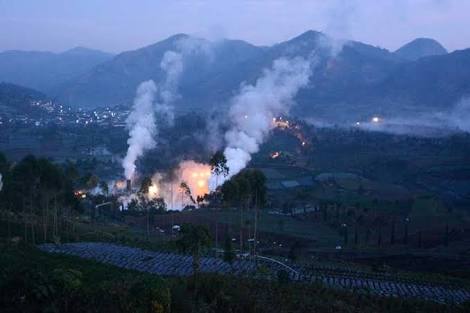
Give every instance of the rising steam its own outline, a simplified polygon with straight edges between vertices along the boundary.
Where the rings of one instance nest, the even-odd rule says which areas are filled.
[[[233,97],[229,115],[230,121],[232,126],[225,134],[226,147],[224,152],[229,170],[229,175],[224,179],[227,179],[241,171],[251,159],[252,154],[258,152],[260,146],[267,136],[273,125],[272,121],[274,117],[287,113],[293,102],[294,97],[300,89],[308,84],[311,68],[311,62],[305,58],[298,57],[290,59],[281,58],[274,61],[272,68],[264,71],[263,75],[258,79],[254,85],[244,85],[237,96]],[[211,186],[215,186],[215,178],[211,178]],[[224,183],[222,178],[218,183]]]
[[[154,148],[156,144],[154,137],[157,131],[156,127],[153,104],[157,90],[155,83],[151,80],[139,84],[132,111],[126,121],[127,127],[129,130],[129,138],[127,142],[129,146],[127,153],[122,163],[126,179],[132,179],[135,174],[136,167],[135,163],[137,159],[143,155],[145,151]]]
[[[127,128],[129,129],[128,150],[122,164],[124,169],[126,179],[133,179],[135,175],[137,159],[143,155],[146,151],[155,148],[159,129],[157,123],[165,123],[169,125],[173,124],[174,116],[173,103],[180,98],[178,91],[180,79],[184,69],[184,59],[187,55],[194,54],[202,54],[210,57],[210,48],[204,41],[190,38],[179,39],[174,45],[174,50],[166,51],[162,58],[160,65],[161,70],[165,73],[165,80],[157,87],[152,80],[141,83],[137,90],[137,93],[132,112],[127,120]]]
[[[161,85],[157,92],[157,87],[152,80],[144,82],[139,85],[134,103],[133,109],[126,122],[129,130],[128,149],[126,156],[123,161],[124,172],[126,179],[133,179],[136,171],[136,161],[140,157],[148,150],[155,148],[156,144],[155,138],[158,134],[155,113],[157,113],[160,119],[171,125],[173,123],[174,115],[172,104],[178,97],[177,89],[179,80],[183,69],[183,57],[181,53],[173,51],[167,51],[163,57],[160,66],[162,70],[166,73],[166,79]]]

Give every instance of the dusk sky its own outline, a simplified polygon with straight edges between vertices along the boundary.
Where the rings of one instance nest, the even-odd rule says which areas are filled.
[[[186,33],[210,39],[226,38],[241,39],[257,44],[267,45],[288,39],[310,29],[321,31],[342,39],[354,39],[393,50],[416,37],[429,37],[437,40],[450,50],[470,48],[470,0],[292,0],[288,1],[272,0],[117,0],[0,0],[0,51],[13,49],[62,51],[79,45],[111,52],[118,52],[135,49],[155,42],[177,33]]]

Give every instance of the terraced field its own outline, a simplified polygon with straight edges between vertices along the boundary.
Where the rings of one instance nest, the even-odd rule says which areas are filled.
[[[331,271],[321,269],[310,271],[300,268],[290,269],[274,260],[260,259],[256,262],[250,259],[238,260],[231,265],[217,258],[203,257],[201,261],[201,271],[225,274],[244,275],[251,275],[257,272],[257,266],[262,263],[275,273],[281,270],[287,270],[291,279],[304,282],[318,282],[330,287],[350,290],[356,292],[368,292],[378,295],[390,297],[416,298],[443,303],[461,303],[470,300],[470,290],[462,286],[454,286],[434,284],[417,281],[405,281],[385,276],[371,276],[357,272],[339,274]],[[168,253],[150,251],[107,243],[83,243],[53,244],[45,244],[38,246],[41,250],[51,253],[60,253],[97,261],[128,269],[168,276],[187,276],[192,274],[192,260],[190,256]]]

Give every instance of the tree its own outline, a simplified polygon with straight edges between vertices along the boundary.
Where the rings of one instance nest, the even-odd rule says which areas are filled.
[[[354,238],[354,244],[356,247],[359,243],[359,227],[362,226],[364,218],[364,216],[362,215],[358,215],[355,217],[355,221]]]
[[[285,222],[283,218],[280,218],[278,221],[278,229],[280,232],[284,232],[285,226]]]
[[[163,212],[167,211],[167,207],[166,203],[163,198],[158,198],[154,200],[153,206],[157,212],[163,213]]]
[[[149,189],[152,185],[152,181],[150,177],[144,177],[141,183],[140,192],[146,195],[149,193]]]
[[[406,245],[408,244],[408,230],[410,219],[411,218],[407,217],[404,220],[404,233],[403,244]]]
[[[395,230],[396,222],[395,218],[392,218],[391,225],[390,242],[391,245],[394,245],[395,243]]]
[[[453,209],[451,208],[453,207],[448,207],[446,211],[446,222],[444,238],[444,244],[447,248],[449,244],[449,234],[450,236],[449,227],[449,219]]]
[[[205,197],[201,196],[198,195],[196,199],[196,201],[199,208],[203,203],[204,201],[204,198]]]
[[[266,202],[266,195],[267,193],[265,183],[266,185],[266,178],[262,171],[258,170],[250,170],[246,171],[246,175],[250,183],[250,192],[252,197],[253,205],[257,208],[263,206]]]
[[[215,176],[216,174],[216,185],[218,185],[218,179],[219,175],[227,176],[229,172],[229,169],[227,165],[227,160],[225,156],[222,151],[217,151],[212,157],[209,163],[211,167],[211,171]]]
[[[226,235],[225,239],[224,248],[224,253],[223,257],[224,261],[232,265],[235,258],[235,254],[233,249],[231,236],[227,235]]]
[[[4,209],[7,208],[6,214],[8,239],[9,237],[10,239],[10,217],[11,215],[10,208],[11,210],[10,203],[8,200],[9,196],[7,192],[4,191],[2,192],[4,184],[5,181],[8,180],[9,172],[9,167],[8,162],[5,156],[0,152],[0,209]]]
[[[37,165],[39,169],[39,182],[38,187],[40,191],[40,197],[43,201],[43,221],[44,241],[47,241],[47,229],[49,214],[49,206],[51,201],[53,201],[53,225],[52,223],[53,236],[58,237],[58,218],[59,214],[58,210],[57,199],[62,190],[64,178],[60,169],[46,159],[37,159]]]
[[[255,206],[254,215],[255,215],[254,222],[254,239],[253,254],[256,255],[256,247],[258,238],[257,234],[258,226],[259,212],[259,208],[265,204],[266,200],[266,188],[265,184],[266,182],[266,178],[264,174],[259,170],[253,170],[249,172],[249,178],[251,189],[251,195],[254,200],[254,208]]]
[[[33,214],[33,204],[37,201],[38,185],[40,181],[39,169],[37,159],[32,155],[28,155],[19,162],[13,169],[11,180],[11,184],[8,184],[10,191],[14,196],[14,202],[16,207],[21,207],[23,221],[24,223],[24,240],[27,241],[28,225],[29,223],[31,230],[31,237],[34,244],[35,239],[34,236],[35,233],[34,228],[34,223],[32,222]],[[27,205],[29,201],[29,212],[27,212]]]
[[[79,179],[79,173],[77,169],[75,164],[68,160],[67,160],[63,168],[64,176],[70,180],[71,181],[75,181]]]
[[[239,188],[237,180],[233,179],[227,181],[222,185],[221,190],[223,201],[226,205],[233,205],[238,203],[239,197]]]
[[[180,231],[181,237],[177,241],[177,245],[180,249],[182,251],[186,253],[191,253],[192,257],[193,275],[196,276],[199,274],[200,268],[200,260],[202,252],[206,249],[210,247],[212,241],[210,236],[209,231],[206,226],[197,225],[189,224],[183,224]]]
[[[141,199],[141,203],[143,203],[143,207],[146,211],[146,216],[147,236],[147,240],[149,240],[150,236],[150,208],[151,204],[147,203],[147,198],[149,191],[150,187],[152,186],[152,182],[150,178],[151,177],[144,177],[144,178],[141,183],[140,192],[140,193],[144,195]]]
[[[99,186],[105,196],[108,196],[109,190],[108,184],[104,181],[101,181],[99,184]]]
[[[97,187],[99,182],[99,178],[95,175],[90,175],[86,181],[86,188],[89,190],[93,189]]]
[[[7,170],[8,172],[9,165],[7,160],[4,154],[0,152],[0,174],[6,174]]]
[[[347,246],[348,244],[349,236],[348,225],[346,223],[342,223],[344,224],[341,224],[341,230],[343,237],[344,246]]]
[[[61,221],[64,211],[77,206],[77,200],[74,195],[73,180],[74,175],[70,172],[63,172],[71,165],[67,163],[65,166],[59,166],[44,158],[36,158],[30,154],[13,166],[8,166],[4,178],[6,183],[0,197],[1,205],[8,209],[8,217],[14,212],[18,212],[24,224],[24,240],[27,242],[29,234],[33,244],[36,239],[36,227],[42,228],[43,238],[45,242],[48,238],[48,231],[52,228],[52,235],[57,239],[59,234],[59,226],[64,225]],[[3,162],[0,159],[0,168]],[[9,230],[9,223],[7,227]]]
[[[384,218],[380,216],[379,216],[374,219],[374,227],[376,228],[377,236],[377,246],[379,246],[379,248],[382,244],[382,230],[383,228],[386,224],[386,222]]]
[[[243,217],[244,219],[243,213],[250,200],[250,182],[244,176],[238,175],[237,174],[238,195],[238,199],[240,210],[240,252],[243,252]]]
[[[218,181],[219,175],[227,176],[229,172],[229,169],[227,165],[227,160],[225,156],[222,151],[217,151],[212,157],[209,163],[211,167],[211,171],[216,177],[216,187],[218,187]],[[218,216],[216,212],[215,230],[216,234],[216,248],[218,248]],[[217,192],[216,195],[217,197]]]
[[[191,190],[187,183],[183,181],[182,183],[181,181],[180,187],[182,191],[182,208],[183,206],[183,195],[186,195],[190,200],[193,204],[196,204],[196,202],[193,197],[191,191]]]

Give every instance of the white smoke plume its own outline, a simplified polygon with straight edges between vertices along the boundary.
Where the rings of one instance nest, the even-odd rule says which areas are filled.
[[[457,104],[447,118],[449,125],[458,129],[465,132],[470,133],[470,98],[464,98]]]
[[[157,143],[155,138],[158,134],[157,120],[172,125],[174,120],[174,111],[173,104],[180,96],[178,93],[179,82],[184,69],[184,59],[186,55],[197,53],[203,53],[208,56],[209,47],[203,41],[189,38],[185,38],[176,42],[174,50],[170,50],[165,52],[160,63],[160,68],[165,72],[165,80],[160,84],[158,89],[153,81],[149,81],[141,83],[137,90],[137,95],[134,103],[133,110],[126,122],[129,130],[128,149],[127,154],[123,161],[123,165],[126,179],[133,179],[135,174],[136,168],[135,162],[148,150],[155,148]]]
[[[239,94],[232,99],[229,117],[232,125],[225,135],[226,147],[224,152],[229,170],[229,175],[223,179],[218,180],[219,184],[240,172],[249,163],[252,154],[258,152],[260,146],[273,126],[273,118],[287,113],[293,102],[294,97],[300,89],[308,84],[311,71],[311,61],[300,57],[290,59],[281,58],[274,61],[272,68],[264,71],[263,75],[258,79],[254,85],[246,85],[242,86]],[[211,188],[215,187],[215,177],[211,177]]]
[[[156,127],[153,104],[157,90],[155,83],[151,80],[143,82],[139,85],[131,114],[129,116],[126,121],[130,136],[127,142],[129,146],[127,153],[122,163],[126,179],[133,179],[135,174],[136,167],[135,163],[137,159],[143,155],[145,151],[153,148],[157,145],[154,137],[157,131]]]
[[[175,101],[179,98],[178,89],[180,78],[184,68],[183,61],[183,57],[182,53],[177,52],[170,50],[165,53],[160,64],[161,69],[166,73],[166,78],[160,87],[159,94],[160,100],[155,107],[157,114],[159,115],[171,125],[174,119],[174,112],[172,104]]]

